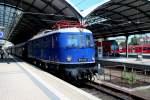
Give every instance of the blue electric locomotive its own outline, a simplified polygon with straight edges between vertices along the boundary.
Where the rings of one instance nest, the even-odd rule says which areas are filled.
[[[49,30],[44,31],[30,39],[27,44],[28,49],[28,57],[33,59],[36,62],[34,63],[38,63],[41,65],[54,70],[59,70],[59,71],[76,78],[80,78],[87,77],[84,75],[91,75],[95,73],[96,72],[95,63],[95,54],[94,43],[93,39],[92,32],[86,29],[76,28],[64,28],[62,29],[57,30],[53,31]]]
[[[25,59],[27,59],[35,63],[36,64],[41,66],[49,70],[49,71],[58,72],[62,75],[66,75],[70,77],[71,78],[79,79],[80,78],[91,78],[97,71],[97,69],[95,65],[95,51],[93,37],[92,32],[84,28],[83,27],[80,23],[64,21],[60,21],[54,25],[55,30],[46,30],[41,32],[32,38],[28,41],[24,43],[16,45],[17,46],[12,47],[10,51],[15,55]]]

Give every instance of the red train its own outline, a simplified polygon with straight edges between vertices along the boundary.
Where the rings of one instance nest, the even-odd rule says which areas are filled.
[[[145,44],[143,45],[129,45],[128,48],[128,53],[139,53],[150,54],[150,44]],[[119,53],[126,53],[126,48],[121,48],[123,49],[119,49]]]
[[[119,51],[119,47],[117,42],[114,40],[105,40],[107,41],[100,42],[96,42],[97,52],[96,52],[98,56],[98,52],[99,54],[101,52],[103,56],[119,56],[119,52],[117,51]],[[102,47],[102,51],[101,49]]]
[[[125,47],[120,49],[119,45],[118,44],[115,40],[105,40],[107,41],[100,42],[96,42],[96,48],[97,46],[96,50],[96,52],[97,50],[96,55],[101,54],[104,56],[120,56],[120,54],[125,54],[126,52],[126,48]],[[145,44],[143,45],[129,45],[128,48],[128,53],[131,53],[136,54],[137,53],[150,54],[150,44]],[[102,46],[102,51],[101,49]]]

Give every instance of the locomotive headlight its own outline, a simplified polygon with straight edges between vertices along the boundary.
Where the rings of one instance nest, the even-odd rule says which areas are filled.
[[[95,57],[93,55],[92,60],[95,61]]]
[[[69,57],[68,55],[67,60],[69,63],[72,59],[72,57],[70,56]]]

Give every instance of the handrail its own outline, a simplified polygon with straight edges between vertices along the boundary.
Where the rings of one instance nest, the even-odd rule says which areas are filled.
[[[56,22],[55,25],[54,24],[52,28],[55,29],[68,28],[73,27],[80,28],[84,28],[84,24],[83,26],[80,22],[74,21],[63,20]]]

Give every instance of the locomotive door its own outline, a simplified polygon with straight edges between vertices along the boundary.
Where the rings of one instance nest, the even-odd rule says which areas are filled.
[[[97,55],[99,61],[102,57],[103,59],[103,47],[101,46],[102,47],[97,47]]]

